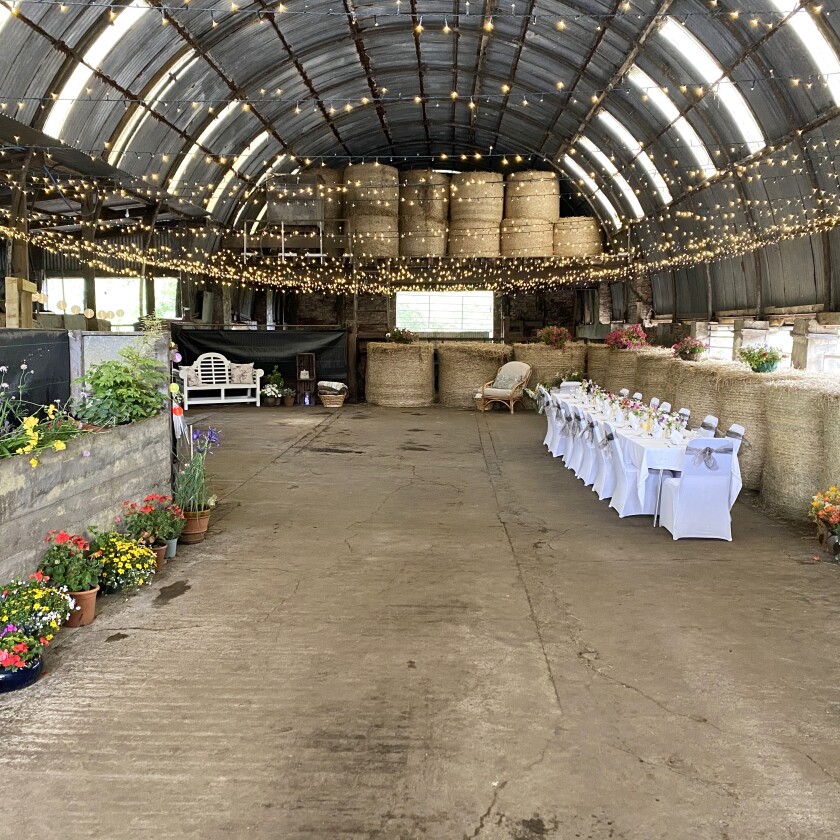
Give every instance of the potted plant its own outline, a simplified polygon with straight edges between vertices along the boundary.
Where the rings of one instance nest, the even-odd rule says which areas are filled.
[[[689,336],[688,335],[672,346],[674,357],[678,358],[684,361],[697,361],[701,355],[709,349],[709,344]]]
[[[555,349],[562,349],[572,338],[570,331],[565,327],[553,325],[554,326],[547,326],[540,330],[538,337],[541,342]]]
[[[407,344],[412,343],[417,340],[416,334],[407,329],[395,328],[387,333],[385,337],[387,342]]]
[[[142,544],[128,535],[114,532],[98,533],[97,529],[89,528],[92,534],[91,549],[95,552],[99,552],[102,564],[102,568],[99,580],[101,590],[105,593],[123,592],[129,595],[145,583],[150,583],[156,570],[156,555],[149,547]]]
[[[294,389],[289,387],[285,387],[281,389],[281,395],[284,407],[289,407],[294,405],[294,397],[295,393]]]
[[[49,641],[71,614],[74,604],[66,586],[49,586],[49,577],[38,570],[25,581],[15,580],[5,585],[0,593],[0,626],[13,625],[20,630],[38,638],[43,637]]]
[[[809,518],[816,523],[818,531],[818,540],[835,558],[840,557],[840,490],[835,486],[831,486],[828,490],[814,495],[809,511]]]
[[[64,531],[51,530],[45,540],[50,544],[39,564],[39,570],[49,582],[51,586],[66,587],[74,603],[73,609],[65,625],[72,628],[91,624],[95,616],[96,595],[99,590],[98,582],[102,567],[102,561],[97,552],[90,553],[89,544],[82,536]]]
[[[0,693],[18,690],[34,683],[41,674],[43,667],[43,651],[50,642],[44,637],[39,637],[21,630],[11,623],[6,623],[0,630]]]
[[[739,358],[748,365],[749,365],[753,372],[762,373],[775,371],[784,355],[780,349],[766,345],[757,344],[742,347],[738,352]]]
[[[172,502],[172,497],[158,494],[147,494],[140,503],[124,501],[121,506],[121,516],[116,519],[122,530],[138,541],[150,547],[155,551],[158,561],[157,572],[161,571],[167,547],[165,534],[171,531],[169,524],[170,514],[168,509]]]
[[[276,406],[282,394],[283,389],[282,388],[272,384],[268,384],[261,389],[262,400],[262,404],[266,406]]]
[[[164,541],[166,545],[165,558],[170,559],[176,556],[178,538],[180,537],[185,525],[185,516],[179,505],[173,502],[171,497],[163,497],[170,500],[164,509],[165,517],[160,528],[159,534],[159,538]]]
[[[88,428],[97,429],[109,426],[126,424],[157,415],[165,404],[167,397],[161,389],[167,382],[168,374],[164,366],[148,356],[131,347],[121,349],[119,354],[121,361],[106,361],[92,366],[82,378],[76,380],[83,390],[83,398],[73,405],[73,415]]]
[[[634,324],[611,331],[606,337],[605,342],[607,345],[616,349],[632,349],[648,345],[647,337],[641,324]]]
[[[180,539],[185,545],[203,541],[208,526],[212,509],[216,502],[216,497],[211,493],[207,482],[206,469],[206,456],[219,446],[219,435],[217,430],[209,428],[205,431],[194,428],[190,443],[190,458],[179,471],[175,480],[175,501],[183,511],[186,521]]]

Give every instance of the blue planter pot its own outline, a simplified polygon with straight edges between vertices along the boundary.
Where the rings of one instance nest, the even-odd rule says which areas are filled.
[[[28,668],[16,670],[0,670],[0,694],[13,691],[27,687],[37,681],[43,669],[43,657],[39,656]]]
[[[779,362],[766,362],[757,365],[752,368],[754,372],[763,373],[773,372],[777,369]]]

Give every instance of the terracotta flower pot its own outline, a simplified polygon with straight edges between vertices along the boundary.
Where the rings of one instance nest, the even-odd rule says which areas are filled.
[[[95,588],[80,592],[73,592],[69,593],[76,603],[76,607],[64,625],[66,627],[73,627],[86,626],[92,623],[95,617],[96,597],[100,587],[96,586]]]
[[[186,521],[184,529],[179,539],[181,543],[188,544],[193,544],[204,540],[211,514],[211,509],[195,512],[185,512]]]
[[[165,565],[165,555],[167,547],[165,542],[152,544],[151,549],[155,552],[156,558],[156,573],[160,573]]]
[[[269,407],[276,406],[278,401],[276,397],[263,396],[261,400],[261,405]]]
[[[285,396],[281,398],[284,406],[289,407],[294,405],[294,396]]]
[[[11,671],[13,670],[0,669],[0,693],[8,692],[27,687],[36,681],[42,672],[43,666],[43,659],[40,655],[32,663],[29,667]]]

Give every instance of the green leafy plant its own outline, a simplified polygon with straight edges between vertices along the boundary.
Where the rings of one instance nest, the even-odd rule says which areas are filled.
[[[92,366],[85,376],[77,380],[83,390],[83,398],[73,409],[74,415],[81,421],[95,426],[121,425],[154,416],[160,412],[166,400],[166,396],[161,390],[168,378],[165,366],[132,347],[122,348],[119,354],[121,361],[106,361]]]
[[[415,333],[407,329],[401,328],[395,328],[385,335],[387,342],[398,343],[411,343],[418,339]]]
[[[744,362],[749,365],[754,372],[769,372],[775,369],[784,356],[780,349],[766,345],[757,344],[743,347],[739,350],[739,358]]]
[[[275,365],[270,373],[266,375],[265,380],[267,385],[271,386],[275,386],[278,390],[283,388],[285,384],[284,378],[280,372],[277,365]]]
[[[85,592],[97,586],[102,566],[101,557],[95,552],[89,553],[89,544],[82,536],[64,531],[52,530],[45,539],[50,545],[39,564],[39,571],[49,580],[50,586],[66,587],[70,592]]]
[[[172,496],[152,493],[145,496],[141,502],[124,501],[121,506],[121,515],[116,519],[123,531],[137,541],[150,545],[162,540],[174,539],[179,536],[183,528],[184,516],[179,506],[173,503]]]
[[[175,479],[175,502],[183,511],[192,513],[204,511],[214,506],[216,499],[211,493],[207,482],[206,469],[206,456],[219,446],[219,435],[217,430],[210,428],[205,431],[194,429],[192,434],[190,459],[181,467]]]
[[[293,388],[287,387],[281,388],[281,397],[289,397],[294,396],[295,392]]]

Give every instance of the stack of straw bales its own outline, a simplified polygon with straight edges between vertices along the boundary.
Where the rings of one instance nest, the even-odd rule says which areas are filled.
[[[564,217],[554,222],[553,239],[553,252],[556,257],[569,257],[592,256],[602,253],[603,249],[600,228],[596,219],[589,217]]]
[[[661,401],[665,401],[662,395],[666,390],[666,365],[668,360],[673,358],[672,351],[664,348],[650,347],[635,351],[637,355],[637,361],[635,390],[640,391],[647,403],[654,397],[658,397]]]
[[[343,170],[326,167],[320,167],[317,173],[322,179],[324,183],[322,195],[324,206],[324,253],[330,256],[340,256],[343,252],[343,244],[340,226],[340,221],[344,215]]]
[[[635,389],[638,354],[632,350],[610,348],[610,353],[608,357],[608,367],[606,377],[606,391],[616,394],[623,388],[628,388],[632,394]]]
[[[499,229],[504,209],[504,182],[500,174],[489,172],[472,172],[455,174],[451,180],[449,209],[450,215],[448,254],[455,256],[498,257],[500,253]]]
[[[366,401],[374,405],[393,407],[422,406],[431,405],[434,401],[434,349],[431,344],[421,343],[404,344],[371,342],[367,348]]]
[[[439,400],[441,405],[462,408],[474,408],[474,395],[485,383],[494,379],[499,368],[510,359],[511,349],[508,345],[474,342],[444,342],[438,345],[438,368]]]
[[[505,217],[501,227],[500,247],[502,256],[525,257],[550,257],[553,253],[553,239],[554,225],[559,217],[559,185],[555,173],[533,170],[509,174],[505,194]]]
[[[347,167],[344,172],[345,194],[345,213],[350,223],[353,235],[352,251],[354,256],[368,258],[386,258],[399,256],[399,174],[397,168],[385,165],[365,163]]]
[[[674,406],[675,411],[685,406],[691,410],[690,428],[698,428],[708,414],[719,418],[724,407],[719,392],[719,377],[730,372],[737,374],[743,372],[745,366],[739,363],[726,362],[710,359],[706,360],[683,362],[682,375],[678,380],[677,399],[678,405]]]
[[[446,256],[448,215],[450,186],[448,175],[429,169],[404,171],[401,176],[399,214],[400,246],[400,257]]]
[[[602,388],[606,386],[607,370],[611,351],[610,347],[604,344],[594,343],[589,343],[587,350],[587,376],[598,385]]]
[[[532,369],[529,387],[535,387],[538,382],[547,386],[556,378],[572,371],[585,372],[587,346],[581,342],[569,342],[561,349],[556,349],[544,343],[513,343],[513,358],[517,361],[521,361],[530,365]]]

